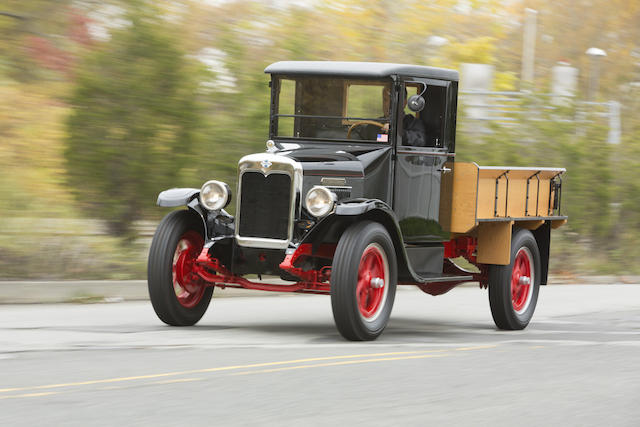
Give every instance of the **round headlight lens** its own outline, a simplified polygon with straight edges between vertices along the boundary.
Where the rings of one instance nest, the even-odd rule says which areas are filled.
[[[202,187],[200,193],[200,200],[202,205],[209,210],[218,210],[227,206],[231,199],[231,193],[228,185],[219,181],[212,180],[205,183]]]
[[[307,210],[315,217],[321,217],[327,215],[333,208],[335,200],[333,194],[325,187],[319,186],[315,186],[306,194],[305,202]]]

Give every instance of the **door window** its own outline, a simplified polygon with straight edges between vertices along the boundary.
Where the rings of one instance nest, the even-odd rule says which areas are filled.
[[[402,137],[402,145],[409,146],[442,148],[446,146],[444,135],[445,127],[446,99],[447,87],[433,84],[417,82],[409,82],[405,84],[406,91],[406,95],[403,100],[404,104],[404,108],[399,125]],[[407,106],[407,101],[410,96],[421,94],[425,101],[425,106],[423,110],[419,112],[413,112]]]

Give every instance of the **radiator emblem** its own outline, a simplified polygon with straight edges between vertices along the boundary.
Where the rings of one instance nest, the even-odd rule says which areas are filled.
[[[265,159],[261,161],[261,164],[262,168],[267,169],[271,167],[272,166],[272,162],[270,160],[266,159]]]

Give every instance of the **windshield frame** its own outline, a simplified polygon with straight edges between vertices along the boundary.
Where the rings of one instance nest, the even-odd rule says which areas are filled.
[[[356,145],[365,144],[374,144],[380,146],[388,146],[395,144],[396,134],[397,94],[397,86],[395,76],[391,76],[386,78],[375,78],[359,77],[339,75],[332,76],[309,74],[298,74],[294,75],[280,74],[272,74],[269,84],[271,90],[269,126],[269,139],[284,141],[294,141],[298,142],[302,141],[336,143],[347,143]],[[371,82],[372,85],[383,85],[388,83],[390,87],[390,109],[389,118],[375,118],[309,115],[285,114],[278,113],[279,107],[279,96],[280,82],[283,80],[291,80],[295,81],[302,78],[317,78],[339,80],[344,80],[346,85],[351,81],[360,83]],[[278,117],[302,117],[324,119],[341,119],[345,124],[354,120],[374,120],[383,123],[389,123],[388,142],[362,139],[343,138],[325,138],[287,136],[278,135]]]

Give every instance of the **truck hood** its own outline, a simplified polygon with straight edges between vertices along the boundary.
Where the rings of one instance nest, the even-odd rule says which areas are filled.
[[[282,149],[276,153],[289,157],[301,163],[305,175],[343,176],[358,177],[364,177],[368,171],[377,167],[391,149],[387,144],[383,146],[370,144],[366,145],[359,145],[335,144],[282,144]]]

